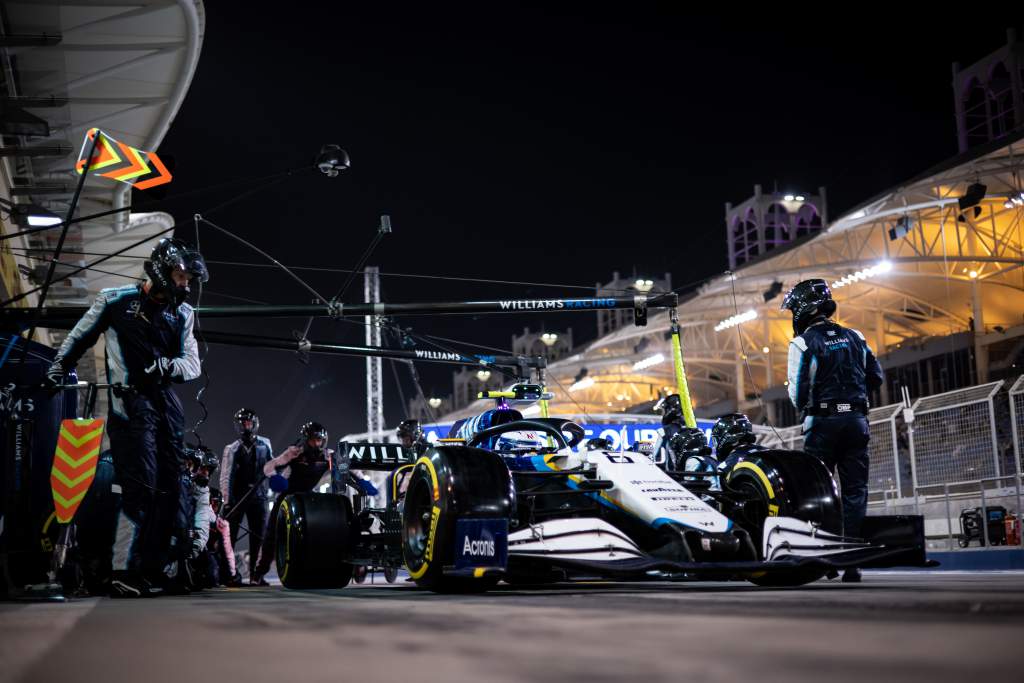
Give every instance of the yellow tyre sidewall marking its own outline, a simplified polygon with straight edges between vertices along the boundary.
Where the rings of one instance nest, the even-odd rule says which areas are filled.
[[[749,469],[760,479],[766,490],[769,496],[768,513],[769,516],[778,516],[779,510],[779,506],[773,502],[776,498],[774,490],[765,472],[757,465],[749,461],[745,461],[738,464],[733,468],[733,472],[742,469]],[[732,480],[732,473],[728,479]]]
[[[431,515],[431,523],[428,535],[426,551],[421,566],[415,571],[407,565],[411,579],[419,579],[428,571],[432,560],[436,536],[436,530],[441,510],[439,506],[433,505]],[[440,492],[437,474],[431,459],[425,456],[417,461],[416,465],[423,464],[429,473],[433,487],[433,500],[438,501],[440,497]]]
[[[44,552],[53,552],[53,543],[48,537],[49,530],[51,525],[56,519],[56,511],[54,511],[49,516],[43,526],[41,536],[41,545]]]
[[[290,505],[286,505],[287,501],[283,501],[280,514],[284,514],[285,528],[285,561],[283,569],[280,574],[280,578],[283,583],[286,579],[289,571],[290,565],[291,533],[291,518]]]

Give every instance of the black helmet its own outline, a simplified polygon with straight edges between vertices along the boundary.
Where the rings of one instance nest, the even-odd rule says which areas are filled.
[[[322,439],[326,442],[328,438],[328,433],[326,428],[318,422],[311,421],[304,424],[300,429],[300,436],[304,442],[313,439]]]
[[[594,437],[587,440],[584,447],[589,451],[598,450],[612,450],[612,446],[608,439],[601,437]]]
[[[252,439],[258,433],[259,427],[259,418],[253,410],[246,408],[242,408],[235,413],[234,417],[235,429],[239,437]],[[250,421],[254,424],[251,429],[246,429],[242,423],[246,421]]]
[[[662,416],[662,424],[666,424],[681,421],[683,417],[683,411],[681,401],[679,394],[671,394],[660,400],[655,406],[655,410],[658,410]]]
[[[154,248],[149,259],[144,265],[144,270],[154,286],[155,291],[166,299],[171,308],[176,308],[184,302],[189,292],[188,286],[176,287],[171,272],[178,270],[188,274],[190,279],[196,278],[205,283],[209,278],[205,263],[199,252],[190,248],[183,241],[173,238],[162,238]]]
[[[412,419],[406,419],[400,423],[396,431],[398,438],[409,437],[413,443],[417,442],[423,438],[423,431],[418,420]]]
[[[736,446],[754,444],[756,440],[751,423],[746,415],[736,413],[722,416],[714,426],[711,433],[711,444],[714,448],[718,460],[724,460]]]
[[[200,460],[199,467],[205,468],[211,473],[219,467],[220,459],[217,454],[207,447],[200,447],[198,450],[201,458]]]
[[[704,431],[698,428],[686,428],[668,438],[668,445],[675,469],[681,470],[687,458],[695,456],[710,456],[712,451],[708,444]]]
[[[800,335],[816,317],[831,317],[836,312],[836,304],[832,297],[831,291],[825,280],[818,278],[800,281],[785,295],[780,309],[792,311],[794,333]]]

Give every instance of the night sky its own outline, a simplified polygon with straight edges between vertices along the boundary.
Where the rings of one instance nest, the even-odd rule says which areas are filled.
[[[984,20],[962,12],[929,20],[868,12],[825,21],[783,5],[771,13],[700,16],[662,4],[634,4],[614,10],[509,3],[437,11],[381,2],[358,7],[297,2],[281,13],[238,12],[232,3],[208,2],[205,40],[195,79],[159,152],[176,157],[175,180],[165,207],[180,223],[178,236],[194,242],[191,216],[196,212],[254,242],[287,265],[350,269],[373,237],[380,214],[390,214],[394,229],[369,262],[389,272],[542,282],[591,287],[617,271],[651,276],[670,271],[678,288],[725,269],[724,203],[746,200],[755,184],[800,193],[826,185],[832,217],[956,153],[950,63],[970,64],[1005,43],[1005,28],[1024,24],[1021,15]],[[207,357],[209,423],[201,430],[206,442],[219,447],[231,436],[230,415],[243,404],[262,414],[264,434],[283,447],[304,420],[319,419],[336,435],[365,430],[364,360],[320,357],[303,366],[290,354],[213,347]],[[223,295],[275,303],[306,303],[310,295],[278,270],[224,265],[216,261],[264,262],[258,255],[207,228],[199,236],[212,273],[203,303],[237,303]],[[411,318],[400,321],[418,331],[504,348],[523,326],[572,327],[578,341],[594,338],[594,314],[561,317]],[[586,294],[583,290],[436,281],[384,276],[383,298],[393,302]],[[312,170],[312,160],[323,143],[338,143],[351,154],[352,170],[332,180]],[[306,321],[210,322],[207,328],[289,336]],[[309,338],[362,344],[362,325],[317,321]],[[449,394],[451,366],[421,366],[426,393]],[[314,288],[332,297],[346,278],[342,273],[301,272]],[[391,425],[402,416],[392,372],[385,363],[386,419]],[[260,185],[254,179],[302,168],[292,176],[220,209],[216,206]],[[195,419],[196,382],[180,391]],[[361,277],[344,300],[362,298]],[[400,366],[406,396],[415,391]]]

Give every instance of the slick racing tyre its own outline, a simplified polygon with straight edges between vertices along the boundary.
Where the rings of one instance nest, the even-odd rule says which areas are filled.
[[[403,556],[411,578],[421,587],[438,592],[480,592],[492,587],[498,582],[495,576],[451,576],[444,573],[445,566],[452,564],[455,553],[456,520],[471,518],[509,520],[515,505],[511,476],[501,457],[489,451],[461,446],[446,446],[430,450],[418,460],[410,476],[403,510],[401,535]]]
[[[276,530],[276,559],[279,576],[284,586],[291,589],[343,588],[351,581],[354,567],[347,562],[351,540],[356,536],[352,526],[353,515],[349,499],[342,495],[314,493],[301,493],[287,496],[281,503]]]
[[[833,478],[823,463],[815,457],[796,451],[767,450],[750,454],[732,468],[726,478],[728,488],[745,494],[748,499],[735,521],[749,533],[760,555],[763,551],[763,531],[765,519],[770,516],[787,516],[816,524],[824,531],[840,534],[842,530],[842,517],[841,504]],[[820,579],[827,571],[822,569],[805,569],[786,573],[771,572],[748,578],[757,585],[784,586],[800,585]]]

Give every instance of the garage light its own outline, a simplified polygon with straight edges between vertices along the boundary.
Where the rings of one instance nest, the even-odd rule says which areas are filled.
[[[575,392],[586,389],[591,387],[595,384],[595,380],[589,377],[585,377],[571,385],[569,389],[570,392]]]
[[[664,355],[659,353],[642,360],[634,363],[632,367],[634,371],[638,371],[646,369],[662,363],[665,361]]]
[[[874,266],[861,270],[846,276],[832,283],[832,289],[839,288],[886,273],[891,272],[893,267],[891,263],[886,260],[879,263]]]
[[[723,320],[714,328],[716,332],[718,332],[752,320],[756,319],[758,315],[756,310],[750,309],[742,313],[737,314]]]

